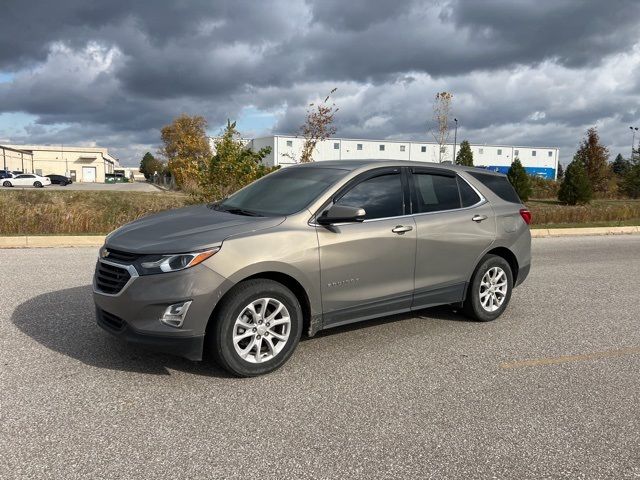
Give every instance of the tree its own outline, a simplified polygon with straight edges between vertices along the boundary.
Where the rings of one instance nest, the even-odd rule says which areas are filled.
[[[527,202],[532,192],[532,188],[530,179],[519,159],[516,157],[508,170],[507,177],[522,201]]]
[[[620,188],[623,193],[628,196],[635,199],[640,198],[640,145],[637,149],[633,149],[631,161],[628,161],[628,168],[623,174],[623,176]]]
[[[469,166],[473,166],[473,154],[468,141],[467,140],[463,140],[460,145],[460,149],[456,156],[455,163],[459,165]]]
[[[262,164],[262,160],[271,152],[270,146],[255,152],[245,145],[236,127],[236,123],[228,120],[226,128],[221,137],[215,140],[215,154],[205,164],[199,176],[199,189],[191,193],[196,200],[209,202],[222,199],[259,178],[277,169],[279,167],[268,167]]]
[[[211,155],[209,140],[206,133],[207,121],[201,116],[191,116],[183,114],[174,119],[172,123],[161,129],[161,138],[164,145],[159,152],[168,159],[168,167],[178,186],[183,187],[187,183],[195,184],[199,172]]]
[[[300,127],[299,132],[304,139],[302,151],[299,161],[301,163],[313,162],[313,153],[318,143],[327,139],[336,133],[336,128],[333,124],[335,114],[339,109],[334,102],[329,103],[331,96],[336,92],[337,88],[333,88],[322,102],[308,104],[306,118],[304,124]],[[297,161],[293,155],[285,154],[295,161]]]
[[[583,162],[577,155],[567,168],[558,194],[558,199],[563,203],[571,205],[581,204],[585,204],[589,203],[592,197],[593,193],[589,178],[586,173]]]
[[[562,165],[563,164],[558,163],[557,177],[557,181],[562,181],[564,174],[564,169]]]
[[[588,177],[594,193],[606,193],[608,189],[609,169],[608,163],[609,155],[609,151],[607,147],[601,144],[597,130],[594,126],[593,128],[588,129],[586,137],[582,142],[575,155],[574,160],[577,158],[584,166],[587,177]]]
[[[154,157],[150,152],[146,152],[141,161],[139,171],[144,174],[145,178],[148,179],[156,173],[161,174],[164,169],[164,164],[159,160]]]
[[[451,110],[451,104],[454,94],[444,91],[436,93],[433,108],[433,118],[434,126],[432,130],[432,134],[439,146],[439,156],[438,161],[442,163],[442,155],[445,151],[446,145],[448,141],[450,133],[449,130],[449,118]]]
[[[631,162],[625,158],[619,153],[611,164],[611,171],[616,175],[620,176],[624,176],[631,166]]]

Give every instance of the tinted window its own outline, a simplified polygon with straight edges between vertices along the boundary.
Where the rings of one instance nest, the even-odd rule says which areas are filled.
[[[416,192],[414,200],[417,212],[421,213],[455,209],[460,208],[460,198],[456,178],[447,176],[422,173],[417,172],[413,174]]]
[[[223,210],[240,209],[264,215],[288,215],[300,211],[314,200],[324,191],[342,177],[346,175],[349,171],[341,169],[306,167],[289,167],[277,171],[260,179],[234,194],[220,204],[218,208]]]
[[[399,173],[393,173],[379,176],[363,181],[351,189],[336,202],[336,204],[364,208],[366,213],[365,219],[370,219],[392,217],[403,215],[403,201],[401,177]]]
[[[495,194],[503,200],[514,203],[521,203],[521,202],[517,194],[505,176],[487,174],[476,172],[468,172],[474,177],[491,190]]]
[[[481,199],[471,186],[467,182],[460,178],[458,180],[458,185],[460,190],[460,194],[463,207],[468,207],[474,205],[480,201]]]

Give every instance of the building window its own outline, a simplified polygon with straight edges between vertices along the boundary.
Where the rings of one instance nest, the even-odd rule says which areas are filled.
[[[532,152],[532,156],[535,157],[537,152],[534,150]]]
[[[552,157],[553,156],[553,152],[552,151],[548,151],[548,157]]]
[[[363,151],[363,144],[359,143],[357,145],[357,150],[361,151],[362,149]]]
[[[484,153],[484,149],[483,148],[479,148],[479,154],[483,154]]]
[[[497,155],[500,155],[498,156],[502,155],[502,149],[497,149]]]
[[[405,145],[401,145],[400,147],[400,151],[403,152],[405,152]]]
[[[385,146],[384,144],[380,144],[379,147],[379,151],[385,151]]]
[[[286,142],[286,146],[288,147],[292,147],[293,145],[293,144],[292,140],[287,140]]]
[[[337,150],[341,147],[340,146],[338,142],[334,142],[333,147],[336,151]]]
[[[421,151],[422,153],[426,153],[426,146],[421,146]]]
[[[514,157],[516,157],[517,158],[519,154],[519,150],[515,149],[517,150],[514,150]]]

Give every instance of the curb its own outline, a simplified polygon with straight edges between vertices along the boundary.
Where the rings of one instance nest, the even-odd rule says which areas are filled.
[[[93,246],[98,247],[104,245],[105,236],[97,235],[78,236],[74,235],[66,236],[8,236],[6,237],[0,236],[0,248],[38,248],[61,247],[86,247]]]
[[[611,235],[634,234],[640,233],[640,226],[621,226],[619,227],[595,227],[573,228],[541,229],[531,229],[531,234],[532,238],[568,237],[571,236],[592,236]]]
[[[64,236],[0,236],[0,249],[15,248],[39,248],[62,247],[99,247],[103,245],[105,240],[105,236],[99,235],[66,235]],[[596,236],[609,235],[640,234],[640,226],[623,226],[621,227],[601,227],[569,228],[547,229],[531,229],[531,238],[537,238],[567,237],[576,236]]]

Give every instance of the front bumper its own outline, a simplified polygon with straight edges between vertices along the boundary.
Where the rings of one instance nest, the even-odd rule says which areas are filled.
[[[211,313],[219,300],[233,284],[206,266],[204,263],[182,271],[154,275],[134,276],[118,294],[106,294],[98,290],[95,283],[93,296],[96,309],[97,323],[105,330],[127,341],[147,346],[157,350],[178,355],[194,360],[202,360],[204,338]],[[181,328],[176,328],[160,322],[167,306],[188,300],[192,301]]]

